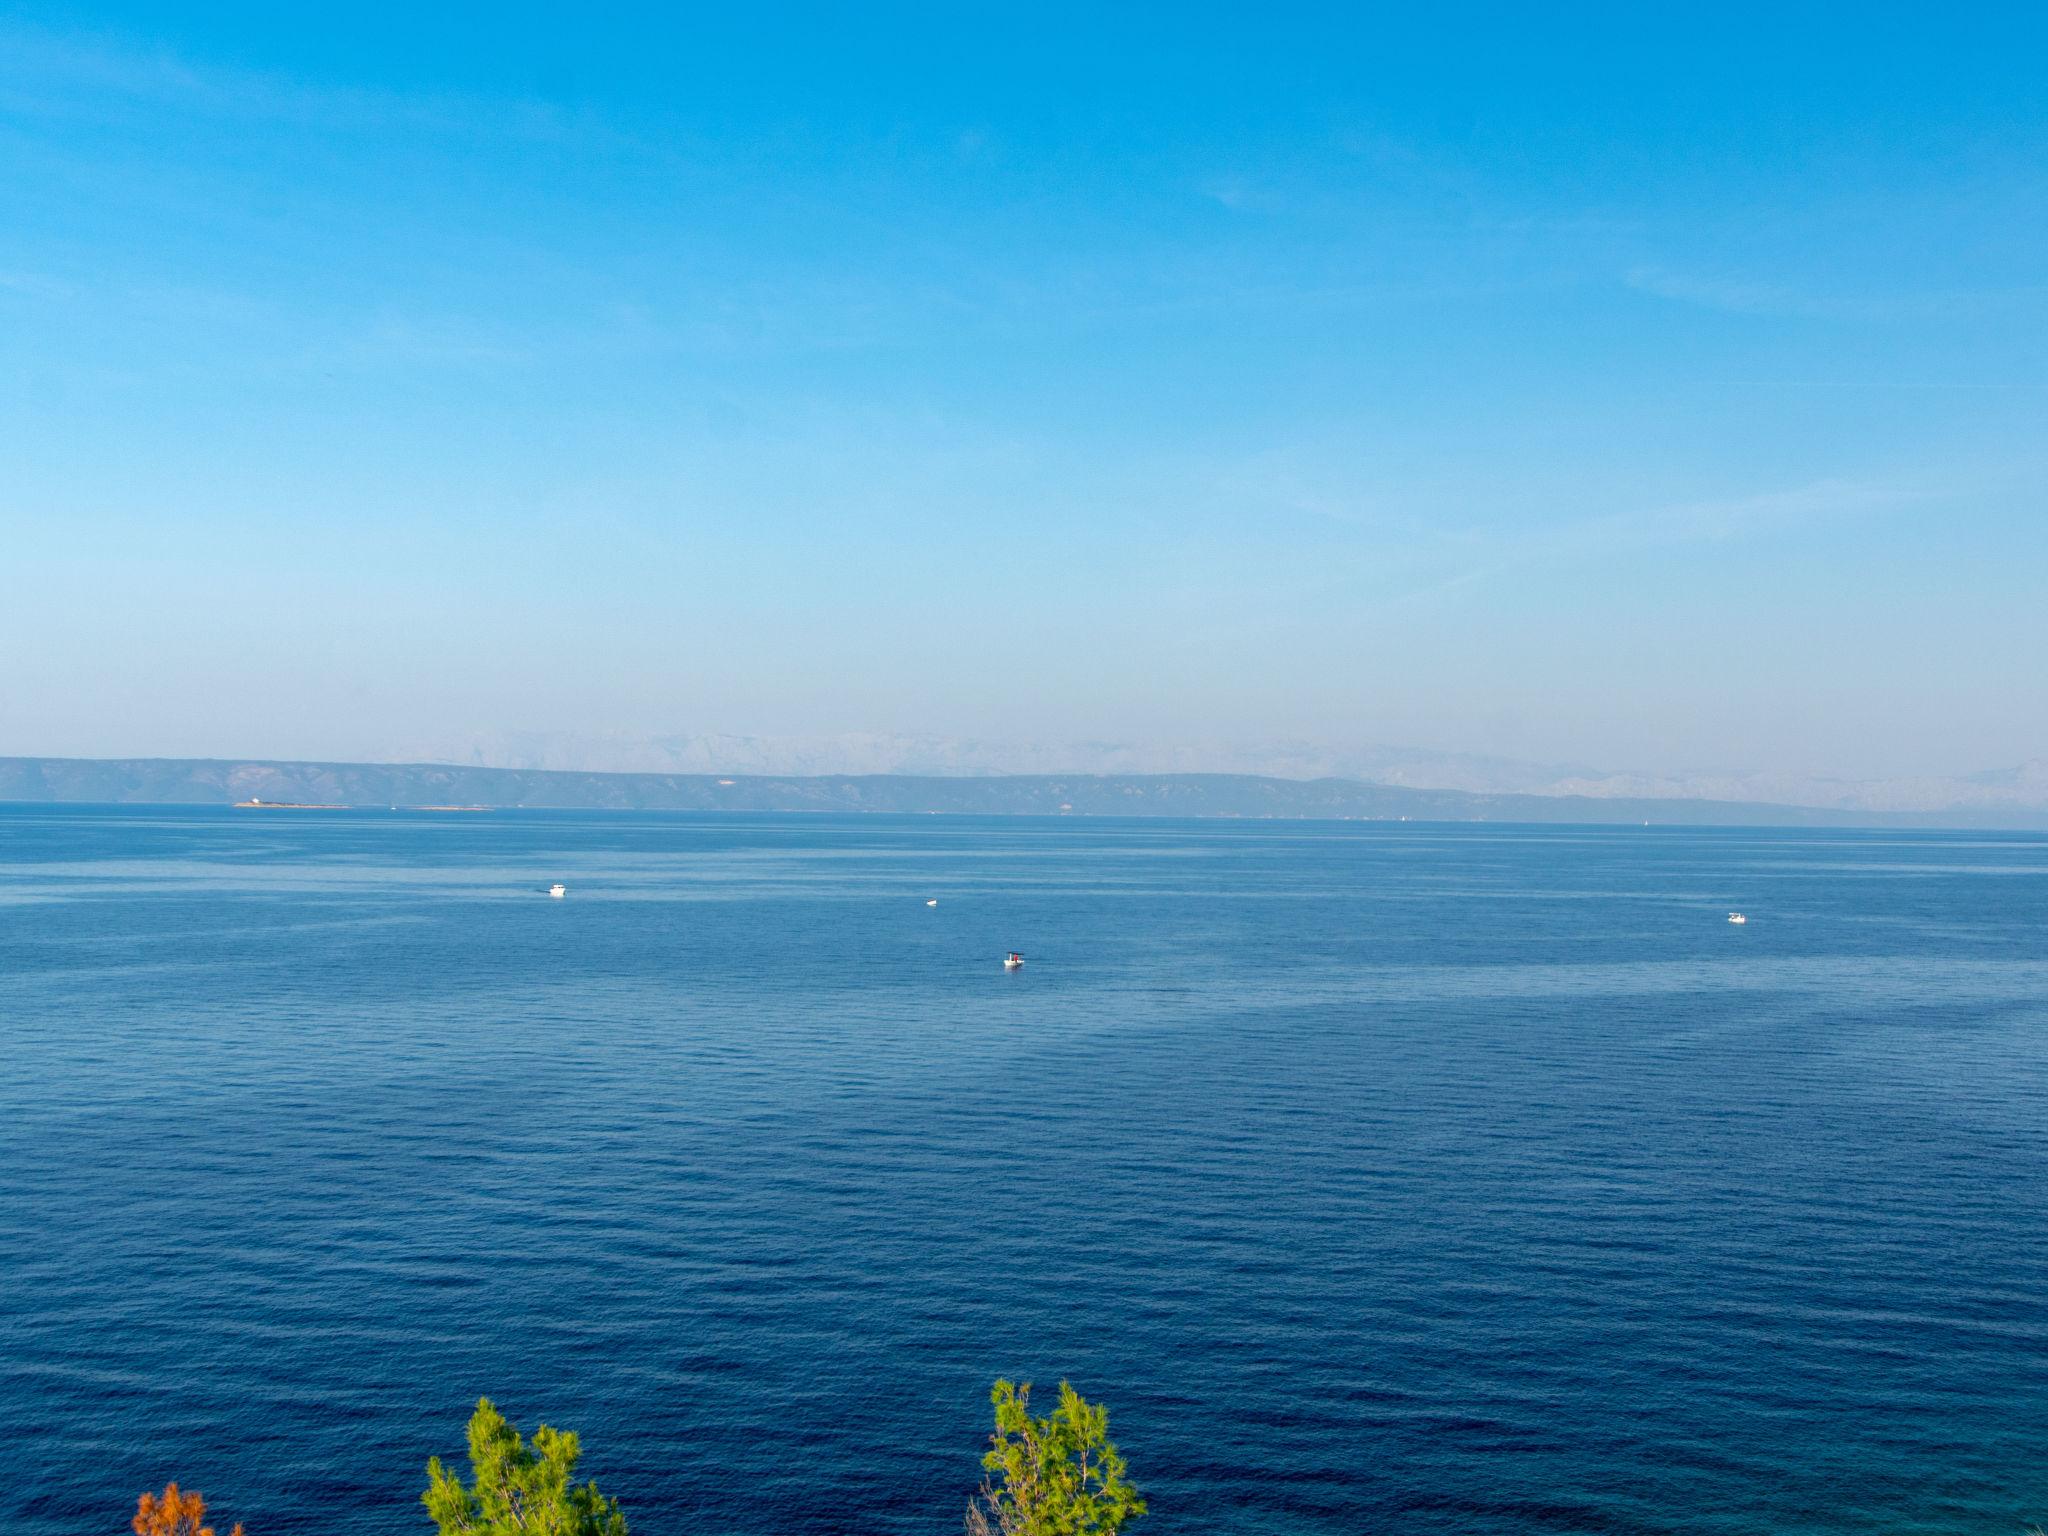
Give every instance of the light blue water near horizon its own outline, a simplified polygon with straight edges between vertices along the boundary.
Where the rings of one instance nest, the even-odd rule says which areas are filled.
[[[0,1522],[20,1536],[124,1529],[137,1492],[176,1476],[257,1536],[420,1532],[423,1461],[455,1453],[474,1397],[584,1432],[587,1465],[644,1532],[956,1531],[998,1373],[1074,1383],[1108,1403],[1159,1532],[2014,1532],[2048,1513],[2048,840],[2032,835],[867,818],[377,814],[0,807],[0,1412],[11,1447]]]

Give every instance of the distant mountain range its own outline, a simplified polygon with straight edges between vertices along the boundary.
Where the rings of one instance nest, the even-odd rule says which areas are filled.
[[[807,778],[901,774],[918,778],[1079,774],[1247,774],[1264,778],[1346,778],[1358,782],[1482,795],[1540,795],[1614,801],[1736,801],[1831,811],[2048,813],[2048,760],[1977,774],[1907,778],[1841,778],[1784,772],[1635,772],[1373,744],[1334,748],[1305,741],[1205,741],[1168,746],[1105,740],[1038,743],[930,735],[580,735],[563,731],[530,731],[420,743],[405,758],[469,766],[642,774],[713,774]]]
[[[1868,813],[2005,812],[2048,813],[2048,759],[1973,775],[1855,779],[1769,771],[1636,772],[1377,745],[1334,747],[1297,742],[1201,743],[1167,747],[1100,741],[1028,743],[970,738],[868,734],[800,737],[515,733],[428,743],[398,755],[413,760],[532,770],[795,777],[905,775],[913,777],[1226,774],[1297,780],[1342,779],[1377,785],[1492,795],[1528,795],[1616,800],[1716,800]]]
[[[112,759],[0,758],[0,802],[229,805],[249,801],[368,807],[468,806],[610,810],[697,810],[1150,816],[1721,825],[1870,825],[2048,829],[2048,811],[1994,804],[1957,806],[1935,811],[1845,809],[1736,800],[1622,795],[1499,793],[1369,782],[1333,776],[1304,779],[1228,773],[875,774],[609,773],[444,764],[389,764],[177,759]]]

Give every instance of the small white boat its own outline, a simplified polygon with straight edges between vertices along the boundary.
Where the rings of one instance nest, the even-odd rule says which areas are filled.
[[[559,882],[551,885],[548,891],[550,897],[558,899],[565,897],[566,893],[566,886]]]
[[[1011,970],[1022,968],[1025,962],[1023,956],[1017,952],[1009,952],[1004,961],[1004,969]]]
[[[925,904],[928,907],[934,907],[938,904],[937,899],[928,899]]]
[[[1742,912],[1730,912],[1727,917],[1728,923],[1740,925],[1747,923],[1748,919]]]

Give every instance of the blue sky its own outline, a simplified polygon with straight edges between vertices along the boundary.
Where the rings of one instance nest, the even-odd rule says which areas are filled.
[[[1637,768],[1759,767],[1865,774],[1970,770],[2048,754],[2048,218],[2048,26],[2038,8],[760,8],[741,12],[161,5],[0,12],[0,753],[382,756],[466,732],[912,732],[1044,739],[1385,741]]]

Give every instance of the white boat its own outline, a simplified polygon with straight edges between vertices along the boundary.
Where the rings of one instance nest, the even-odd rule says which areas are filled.
[[[1727,917],[1728,923],[1740,925],[1747,923],[1748,919],[1742,912],[1730,912]]]
[[[1007,971],[1022,968],[1025,962],[1021,954],[1017,952],[1011,952],[1006,955],[1003,966]]]
[[[934,907],[938,904],[937,899],[928,899],[925,904],[928,907]]]
[[[565,897],[566,893],[566,886],[559,882],[551,885],[548,892],[550,897],[558,899]]]

